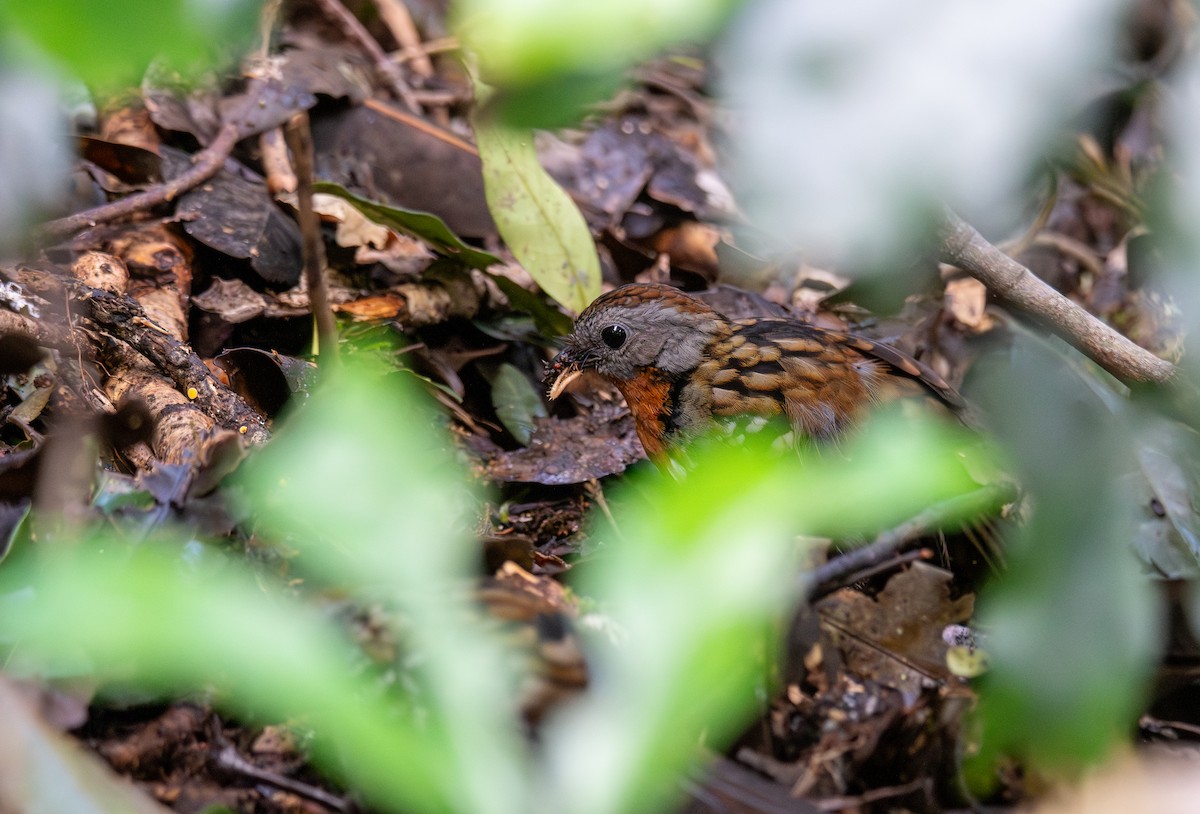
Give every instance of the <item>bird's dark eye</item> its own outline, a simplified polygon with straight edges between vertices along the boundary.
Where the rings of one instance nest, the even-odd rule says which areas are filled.
[[[609,325],[602,329],[600,335],[603,342],[609,347],[615,350],[620,348],[627,341],[627,331],[622,325]]]

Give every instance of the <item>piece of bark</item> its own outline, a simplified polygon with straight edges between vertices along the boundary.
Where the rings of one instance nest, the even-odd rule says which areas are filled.
[[[265,420],[217,379],[190,347],[169,335],[166,331],[148,319],[142,307],[132,298],[78,285],[77,294],[80,300],[90,306],[90,317],[115,338],[125,342],[169,377],[179,394],[192,401],[208,416],[225,428],[241,433],[252,443],[264,443],[270,436]]]
[[[194,406],[184,395],[180,393],[157,371],[147,366],[127,365],[106,381],[105,394],[115,402],[136,397],[145,402],[156,423],[150,445],[157,458],[169,464],[184,464],[199,468],[204,462],[206,448],[218,432],[214,421]]]

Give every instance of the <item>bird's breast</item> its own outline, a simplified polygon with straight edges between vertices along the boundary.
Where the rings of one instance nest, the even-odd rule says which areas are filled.
[[[631,378],[616,383],[624,398],[634,419],[636,431],[648,457],[654,460],[661,460],[666,451],[667,437],[670,433],[674,403],[672,381],[664,372],[652,369],[641,369]]]

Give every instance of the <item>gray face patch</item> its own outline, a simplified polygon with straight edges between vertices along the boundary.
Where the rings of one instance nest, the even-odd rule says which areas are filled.
[[[579,350],[582,363],[613,379],[621,380],[633,377],[640,368],[658,368],[671,375],[685,374],[699,365],[705,347],[722,322],[717,314],[681,310],[668,303],[646,301],[630,306],[609,306],[583,315],[577,323],[570,346]],[[624,332],[625,341],[614,349],[606,340],[605,330],[609,329],[607,336],[610,340],[616,335],[615,327]]]

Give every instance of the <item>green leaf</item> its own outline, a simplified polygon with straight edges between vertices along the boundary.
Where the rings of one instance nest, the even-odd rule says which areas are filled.
[[[163,539],[131,550],[109,535],[96,535],[74,547],[3,572],[5,583],[33,584],[33,596],[21,606],[20,613],[0,618],[0,640],[19,641],[8,669],[19,669],[36,660],[38,671],[60,676],[86,656],[90,675],[106,681],[136,681],[140,686],[169,694],[215,687],[221,704],[251,718],[284,719],[302,715],[319,733],[314,758],[330,769],[344,768],[344,773],[376,800],[388,802],[394,809],[443,810],[459,781],[446,757],[447,743],[436,726],[425,732],[396,719],[396,712],[365,679],[348,670],[350,647],[329,619],[283,595],[266,593],[248,572],[233,569],[189,575],[172,549],[180,542]],[[357,756],[352,762],[339,760],[348,753]]]
[[[559,310],[547,304],[542,297],[527,290],[512,280],[500,274],[489,274],[491,278],[515,310],[522,311],[531,315],[538,329],[547,337],[561,336],[571,332],[573,321]]]
[[[1009,351],[980,360],[974,372],[980,386],[971,394],[984,409],[997,440],[1004,445],[1030,502],[1028,520],[1008,543],[1008,573],[980,596],[980,620],[991,632],[987,643],[993,665],[982,686],[983,765],[1004,753],[1022,754],[1044,771],[1072,771],[1107,757],[1132,729],[1159,644],[1160,612],[1155,589],[1130,549],[1139,497],[1120,476],[1136,458],[1126,414],[1112,412],[1075,352],[1056,342],[1052,345],[1017,334]]]
[[[500,365],[492,379],[492,401],[498,417],[508,431],[523,445],[528,444],[532,434],[534,417],[546,416],[546,409],[540,394],[521,371],[512,364],[506,363]]]
[[[681,42],[701,42],[711,37],[739,4],[736,0],[610,0],[604,3],[563,3],[550,0],[462,0],[454,4],[454,27],[468,48],[477,55],[484,80],[501,88],[565,74],[594,74],[602,70],[615,74],[671,44]]]
[[[44,814],[69,811],[75,814],[169,814],[170,810],[160,805],[125,779],[119,777],[95,754],[81,748],[79,743],[44,723],[28,697],[10,680],[0,674],[0,719],[5,723],[0,729],[0,810]]]
[[[419,673],[430,726],[444,734],[445,747],[436,760],[455,780],[452,795],[458,811],[499,812],[522,810],[523,753],[517,748],[507,711],[515,680],[505,666],[495,641],[478,628],[461,622],[468,613],[465,584],[476,563],[477,547],[466,537],[473,520],[465,514],[475,503],[464,474],[456,467],[443,419],[421,395],[410,376],[390,375],[367,358],[349,357],[341,373],[329,379],[262,454],[244,464],[240,475],[264,528],[275,530],[300,552],[291,564],[314,579],[349,587],[361,595],[381,596],[404,615],[406,639],[421,662]]]
[[[516,129],[559,129],[575,126],[591,107],[615,96],[630,81],[626,71],[615,71],[582,72],[552,76],[531,82],[503,85],[486,103],[486,111],[497,116],[501,122]]]
[[[116,0],[102,4],[89,0],[53,0],[49,2],[26,2],[22,0],[0,0],[0,31],[14,31],[27,42],[31,42],[87,84],[105,89],[136,86],[152,59],[162,57],[178,69],[193,71],[212,61],[219,48],[238,48],[249,43],[256,30],[261,0]]]
[[[499,258],[487,252],[476,249],[466,244],[437,216],[429,213],[399,208],[361,198],[354,195],[338,184],[327,182],[315,182],[313,186],[313,192],[336,195],[348,201],[366,217],[379,224],[424,241],[435,251],[445,256],[456,259],[468,266],[481,269],[501,262]]]
[[[489,208],[501,234],[515,257],[545,291],[568,309],[578,312],[599,295],[601,278],[599,259],[590,232],[582,215],[568,195],[539,164],[531,133],[511,130],[499,123],[476,116],[473,120],[478,148],[483,165],[485,192]]]
[[[961,494],[973,486],[956,457],[957,436],[895,415],[880,418],[835,455],[780,455],[756,446],[765,439],[749,438],[745,448],[717,442],[690,450],[695,466],[680,480],[650,473],[612,496],[613,514],[619,518],[619,531],[600,529],[594,536],[602,551],[578,576],[577,591],[596,599],[619,646],[593,649],[590,658],[599,679],[580,702],[552,720],[543,735],[551,810],[576,814],[604,814],[674,810],[669,799],[679,793],[679,777],[700,759],[700,743],[720,751],[749,722],[766,689],[779,622],[803,588],[799,577],[804,556],[793,536],[800,531],[860,532],[907,517],[925,505]]]
[[[338,584],[394,610],[411,663],[404,665],[404,685],[413,691],[406,706],[370,676],[355,670],[355,647],[329,618],[297,600],[285,587],[240,569],[204,567],[204,552],[170,538],[126,549],[112,533],[98,535],[0,572],[0,596],[21,597],[18,613],[0,614],[0,642],[18,642],[7,664],[37,663],[42,670],[88,662],[102,679],[133,681],[169,693],[214,686],[222,703],[251,718],[304,718],[317,733],[314,756],[326,770],[338,772],[387,810],[511,814],[528,810],[525,756],[509,712],[515,681],[490,634],[465,620],[474,614],[469,583],[478,550],[467,537],[474,500],[452,458],[450,441],[411,380],[351,357],[336,375],[328,377],[268,446],[239,470],[237,482],[253,502],[259,537],[287,535],[292,573],[309,574],[309,582]]]

